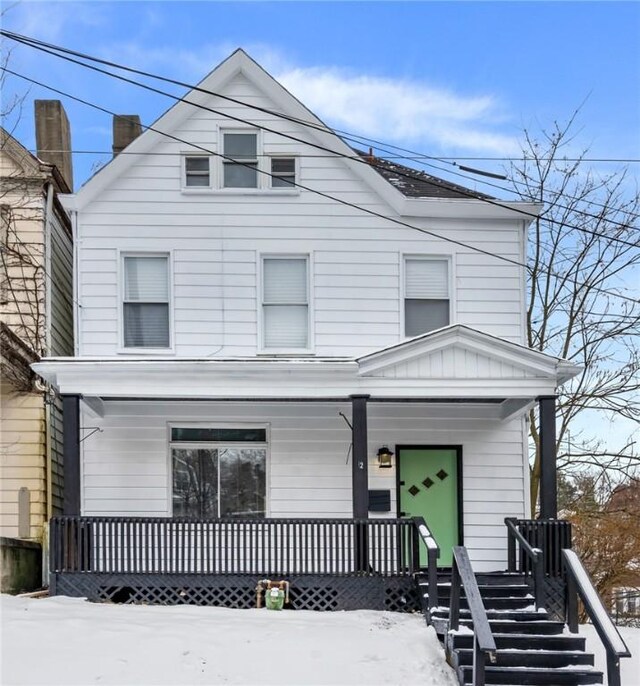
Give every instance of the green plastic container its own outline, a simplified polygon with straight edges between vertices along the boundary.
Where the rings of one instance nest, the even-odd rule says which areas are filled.
[[[284,591],[278,588],[273,588],[265,591],[265,607],[270,610],[282,610],[284,605],[285,595]]]

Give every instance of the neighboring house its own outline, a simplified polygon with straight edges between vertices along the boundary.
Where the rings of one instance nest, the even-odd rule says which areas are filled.
[[[504,569],[507,558],[504,517],[525,517],[530,513],[527,411],[540,401],[543,436],[543,516],[555,516],[554,396],[558,387],[578,371],[571,363],[526,348],[525,270],[527,227],[540,206],[521,202],[489,202],[487,196],[351,149],[246,54],[237,50],[199,85],[64,202],[76,230],[76,357],[44,359],[33,368],[63,394],[65,406],[66,514],[93,517],[207,517],[327,518],[424,516],[442,548],[441,565],[451,565],[451,547],[464,541],[476,570]],[[113,128],[117,131],[135,119],[121,116]]]
[[[46,147],[62,148],[59,141],[46,140],[48,120],[64,121],[68,132],[64,111],[57,101],[37,101],[36,116],[39,123],[38,142],[44,148],[37,158],[4,130],[0,129],[0,208],[2,223],[2,265],[0,338],[2,346],[2,371],[0,397],[1,460],[0,465],[0,535],[10,539],[42,540],[44,527],[50,516],[62,512],[63,485],[62,430],[61,402],[53,391],[32,372],[30,364],[42,357],[73,355],[72,264],[72,233],[70,221],[59,200],[60,193],[68,194],[72,190],[70,154],[48,153]],[[17,545],[6,540],[2,545]]]

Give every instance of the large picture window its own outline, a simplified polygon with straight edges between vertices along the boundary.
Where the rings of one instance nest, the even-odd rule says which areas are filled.
[[[169,313],[168,255],[147,255],[125,256],[123,264],[124,279],[123,312],[124,348],[170,348]]]
[[[213,518],[218,517],[264,517],[266,513],[266,433],[265,429],[172,428],[171,447],[173,498],[173,517]],[[225,442],[212,442],[217,439]]]
[[[412,337],[446,326],[450,323],[449,266],[448,260],[444,259],[418,258],[405,258],[404,308],[405,336]]]
[[[263,280],[262,288],[263,328],[263,349],[309,349],[309,331],[308,259],[304,257],[264,257],[262,270]]]

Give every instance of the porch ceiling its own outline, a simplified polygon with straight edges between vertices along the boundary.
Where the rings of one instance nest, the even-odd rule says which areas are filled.
[[[267,399],[305,398],[310,400],[345,399],[354,394],[369,394],[372,400],[413,400],[430,399],[436,401],[510,401],[513,408],[540,396],[555,394],[557,387],[580,370],[567,362],[456,324],[359,358],[284,358],[280,357],[222,358],[129,357],[125,358],[47,358],[33,365],[34,370],[63,394],[75,394],[105,398]]]

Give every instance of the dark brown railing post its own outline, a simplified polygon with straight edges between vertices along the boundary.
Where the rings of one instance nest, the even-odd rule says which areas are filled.
[[[578,595],[577,588],[574,578],[571,574],[567,574],[566,582],[567,586],[566,606],[566,619],[569,630],[573,633],[578,633],[579,629]]]
[[[511,529],[507,527],[507,540],[508,548],[507,553],[508,567],[508,571],[512,573],[516,572],[516,542]],[[509,521],[515,524],[517,518],[506,518],[505,523]]]
[[[474,686],[485,686],[486,675],[485,674],[485,653],[481,650],[477,635],[474,631],[474,644],[473,665],[472,670],[473,678],[472,682]]]
[[[461,586],[460,579],[460,575],[457,563],[454,555],[452,566],[450,601],[449,630],[454,631],[458,631],[459,627],[460,595]]]
[[[411,536],[411,571],[413,575],[419,572],[421,568],[420,563],[420,558],[419,533],[418,528],[419,522],[415,520],[419,519],[414,517],[414,526],[410,528]]]

